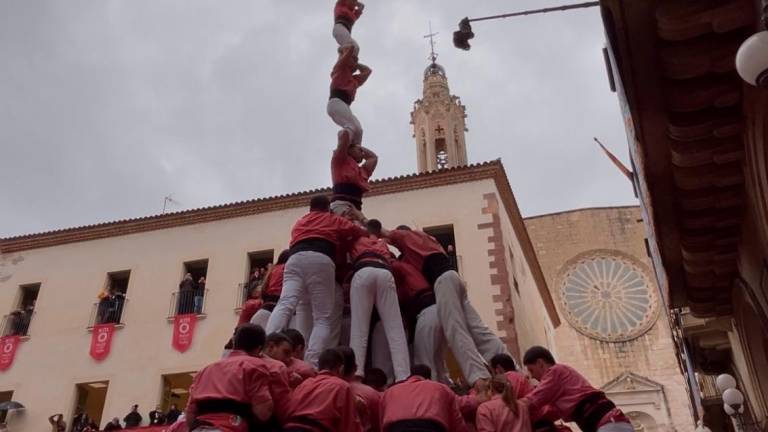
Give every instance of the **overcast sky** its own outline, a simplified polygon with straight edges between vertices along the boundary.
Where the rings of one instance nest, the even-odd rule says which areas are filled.
[[[169,193],[179,202],[172,211],[329,186],[329,156],[335,143],[336,127],[325,114],[330,70],[335,58],[335,43],[331,36],[333,0],[4,0],[0,2],[0,237],[159,213]],[[452,93],[461,97],[468,111],[467,147],[471,163],[502,158],[522,211],[527,216],[588,206],[636,204],[630,183],[610,164],[591,139],[596,135],[624,161],[628,161],[626,139],[615,93],[610,93],[602,56],[604,36],[598,8],[476,24],[472,51],[453,49],[450,37],[459,19],[562,4],[568,1],[518,0],[372,0],[353,31],[361,47],[361,60],[375,70],[367,85],[359,91],[354,108],[365,127],[365,144],[380,154],[377,179],[416,171],[415,148],[408,119],[414,100],[420,97],[429,46],[423,38],[430,20],[438,33],[439,62],[446,68]]]

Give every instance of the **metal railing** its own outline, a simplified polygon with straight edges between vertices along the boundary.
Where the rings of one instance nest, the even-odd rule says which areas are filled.
[[[701,395],[702,400],[705,401],[720,399],[721,397],[717,389],[716,382],[717,375],[701,374],[696,374]]]
[[[207,297],[208,290],[206,289],[202,291],[196,290],[189,290],[177,291],[172,294],[170,299],[168,317],[171,318],[180,315],[191,314],[193,313],[199,315],[205,314],[205,300]]]
[[[17,311],[2,317],[2,322],[0,322],[0,336],[28,336],[29,327],[34,315],[34,311],[29,312],[27,311]]]
[[[237,310],[242,308],[245,303],[248,299],[250,294],[251,286],[256,287],[260,286],[264,282],[263,278],[253,283],[249,281],[250,282],[241,283],[237,285],[235,296],[236,296],[235,303],[235,309]]]
[[[123,313],[128,300],[123,296],[116,296],[114,297],[107,297],[98,302],[94,303],[91,313],[88,327],[90,328],[98,324],[105,324],[109,323],[116,324],[124,324]]]

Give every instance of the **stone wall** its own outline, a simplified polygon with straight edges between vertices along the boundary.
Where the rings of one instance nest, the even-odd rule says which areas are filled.
[[[627,412],[633,412],[637,421],[657,423],[658,430],[693,431],[694,427],[686,385],[679,369],[670,331],[664,313],[666,309],[662,304],[656,323],[644,335],[625,342],[604,342],[579,333],[565,318],[562,325],[555,331],[555,342],[560,361],[578,369],[596,386],[606,386],[610,395]],[[618,208],[586,209],[541,216],[526,219],[526,225],[549,287],[555,299],[561,317],[566,317],[558,293],[561,272],[568,261],[580,254],[594,250],[606,250],[630,256],[646,267],[653,281],[651,264],[647,256],[640,207],[616,207]]]

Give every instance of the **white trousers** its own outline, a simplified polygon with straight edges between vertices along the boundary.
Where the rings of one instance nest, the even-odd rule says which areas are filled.
[[[370,343],[371,349],[371,367],[381,369],[386,374],[388,383],[394,382],[394,372],[391,358],[391,353],[382,322],[380,321],[376,323],[371,334],[371,339]]]
[[[351,211],[356,209],[354,205],[347,201],[338,200],[331,202],[330,207],[331,212],[342,217],[346,212]]]
[[[308,298],[304,297],[297,306],[296,311],[289,323],[289,327],[298,330],[307,341],[311,335],[312,325],[312,316],[311,307]],[[265,329],[271,316],[271,312],[265,309],[261,309],[254,314],[249,323],[258,325]]]
[[[501,340],[485,325],[477,312],[469,301],[465,285],[456,271],[451,270],[442,274],[435,282],[435,291],[438,317],[449,345],[461,369],[464,376],[470,384],[481,378],[491,378],[485,366],[484,359],[489,360],[495,355],[501,353],[507,353],[506,348]]]
[[[636,429],[629,423],[608,423],[598,428],[597,432],[632,432]]]
[[[340,47],[344,48],[348,46],[353,46],[355,56],[359,55],[359,46],[357,42],[353,39],[350,32],[344,25],[340,24],[335,24],[333,28],[332,34],[334,38],[337,42]]]
[[[446,350],[447,346],[443,328],[438,317],[438,312],[437,305],[432,305],[420,312],[417,318],[415,329],[413,349],[414,355],[413,364],[425,364],[431,368],[433,380],[446,384],[450,382],[445,364]]]
[[[414,336],[412,365],[423,364],[429,366],[432,372],[432,380],[448,385],[450,384],[450,380],[445,362],[447,346],[443,330],[438,318],[436,304],[424,309],[417,317]],[[392,363],[389,349],[381,322],[376,325],[373,332],[371,345],[372,367],[381,369],[388,375],[390,382],[393,378]]]
[[[327,112],[333,121],[335,123],[343,129],[347,131],[351,139],[351,145],[361,145],[363,132],[361,124],[357,118],[352,112],[350,106],[340,99],[336,98],[330,98],[327,105]]]
[[[396,381],[406,380],[410,374],[410,368],[407,341],[399,308],[394,278],[389,270],[380,268],[366,267],[357,271],[351,281],[350,295],[351,317],[350,346],[354,352],[358,366],[357,375],[364,375],[372,309],[375,304],[378,311],[390,349],[394,372]]]
[[[308,296],[311,307],[313,322],[311,334],[307,346],[305,360],[316,368],[319,356],[322,351],[335,345],[337,341],[333,340],[335,329],[339,327],[339,323],[334,321],[336,317],[336,304],[337,292],[334,277],[335,267],[334,262],[327,256],[319,252],[306,251],[293,254],[285,265],[281,297],[271,315],[267,324],[266,330],[267,334],[285,329],[288,325],[301,300]]]

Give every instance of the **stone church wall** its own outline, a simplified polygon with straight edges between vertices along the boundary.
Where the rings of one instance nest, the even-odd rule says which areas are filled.
[[[694,427],[685,383],[679,369],[671,336],[664,312],[665,308],[660,306],[657,320],[645,334],[629,341],[619,342],[605,342],[582,334],[568,322],[559,293],[564,270],[575,257],[590,251],[625,257],[642,265],[649,272],[653,271],[646,253],[643,228],[639,207],[615,207],[617,208],[587,209],[541,216],[526,219],[526,225],[548,284],[564,322],[555,332],[558,360],[570,365],[581,371],[595,386],[605,387],[610,396],[628,413],[634,413],[633,420],[645,427],[644,431],[693,431]],[[652,289],[658,290],[651,277]]]

